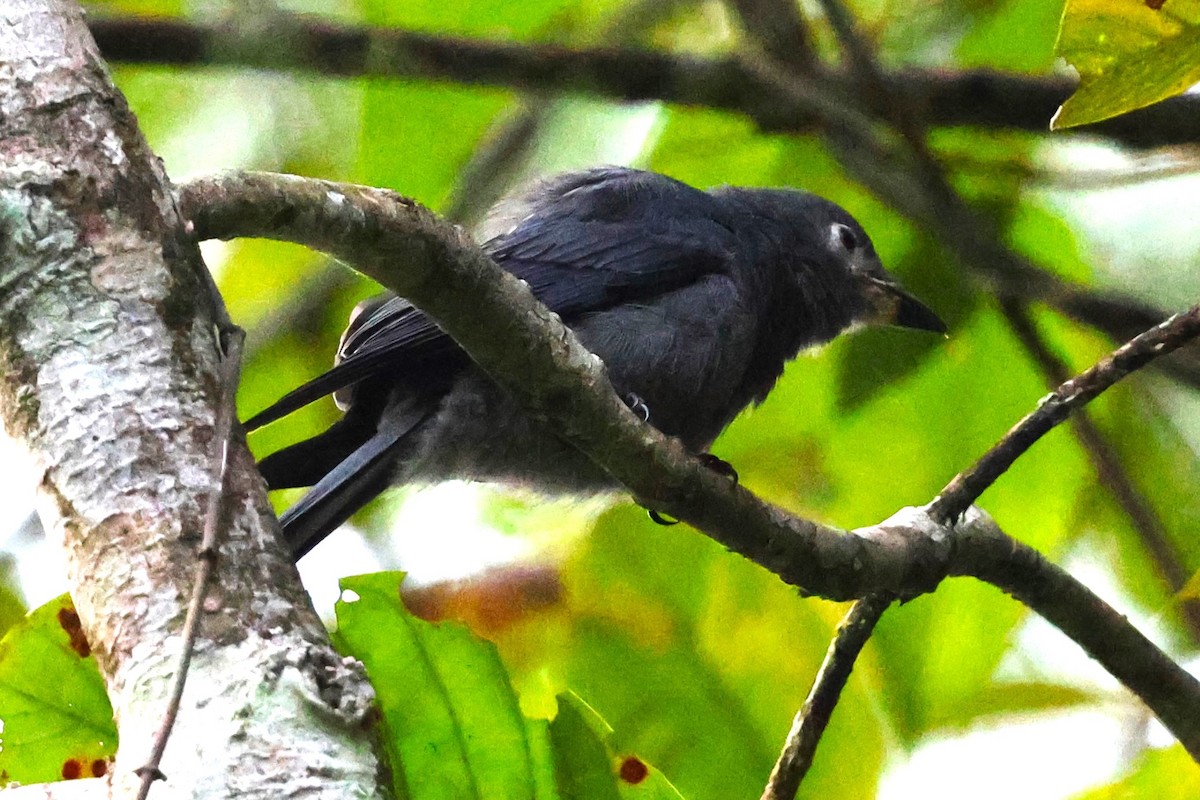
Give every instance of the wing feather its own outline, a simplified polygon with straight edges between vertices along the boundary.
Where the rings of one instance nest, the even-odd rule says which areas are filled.
[[[537,186],[525,197],[508,202],[521,208],[514,226],[482,245],[499,265],[528,283],[537,297],[570,324],[571,319],[625,302],[645,301],[696,280],[701,275],[727,269],[736,245],[735,233],[724,223],[721,199],[659,174],[610,167],[568,174]],[[339,392],[368,377],[391,374],[401,381],[405,371],[421,365],[451,371],[466,363],[465,355],[429,318],[402,298],[385,294],[364,303],[344,334],[333,369],[296,389],[246,422],[248,430],[265,425],[325,395]]]

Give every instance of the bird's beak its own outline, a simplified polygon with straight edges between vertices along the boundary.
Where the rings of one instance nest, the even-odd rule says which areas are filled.
[[[871,324],[889,325],[929,331],[945,334],[948,329],[946,325],[933,310],[895,283],[872,277],[862,276],[863,293],[868,303],[868,310],[865,321]]]

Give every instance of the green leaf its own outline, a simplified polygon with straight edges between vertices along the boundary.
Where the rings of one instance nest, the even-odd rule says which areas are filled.
[[[537,796],[529,729],[494,647],[473,637],[465,627],[454,623],[432,624],[411,617],[399,599],[400,573],[380,573],[342,579],[341,591],[357,594],[355,601],[340,600],[337,605],[338,636],[348,652],[362,661],[377,692],[387,742],[391,750],[397,793],[410,798],[512,798]]]
[[[594,726],[595,712],[580,701],[576,703],[569,700],[574,695],[564,695],[559,698],[558,712],[548,730],[556,754],[560,755],[563,770],[558,782],[558,789],[563,800],[616,800],[620,797],[612,771],[610,754],[603,741],[611,733],[606,727],[598,731]]]
[[[1200,4],[1194,0],[1167,0],[1157,9],[1150,3],[1127,0],[1068,0],[1062,22],[1057,48],[1058,54],[1068,60],[1080,73],[1080,87],[1061,107],[1050,124],[1053,130],[1095,122],[1146,106],[1179,93],[1200,81]]]
[[[558,713],[549,728],[559,765],[559,789],[564,800],[602,800],[619,797],[625,800],[682,800],[682,796],[659,771],[634,755],[617,753],[613,748],[613,730],[594,709],[576,695],[568,693],[558,696]],[[612,766],[615,762],[617,779],[614,785]]]
[[[945,717],[943,721],[947,727],[966,731],[985,717],[1009,717],[1047,711],[1059,711],[1088,704],[1104,702],[1104,698],[1097,693],[1078,688],[1051,683],[1023,682],[998,682],[988,686],[980,686],[979,692],[971,698],[970,714]]]
[[[1044,0],[1008,0],[997,5],[996,12],[981,19],[960,42],[956,51],[960,67],[986,67],[1015,72],[1035,72],[1048,68],[1053,63],[1055,31],[1062,16],[1062,0],[1051,2]]]
[[[69,597],[64,595],[31,612],[26,618],[12,627],[0,643],[0,782],[36,783],[71,777],[103,776],[116,749],[117,735],[104,683],[79,626],[79,621]]]
[[[521,685],[534,685],[548,677],[556,687],[569,686],[584,696],[615,728],[611,745],[616,753],[637,753],[665,770],[684,797],[717,799],[758,795],[827,647],[833,625],[844,612],[842,605],[801,598],[774,576],[682,525],[667,529],[653,524],[641,509],[624,505],[605,515],[585,543],[584,550],[563,567],[564,601],[558,612],[505,631],[499,644]],[[885,753],[876,697],[872,698],[875,668],[869,654],[849,684],[821,746],[822,757],[806,781],[813,794],[828,800],[872,796]]]
[[[399,599],[401,573],[380,573],[343,579],[341,589],[356,596],[337,603],[338,640],[343,649],[362,661],[375,688],[397,794],[406,798],[535,798],[542,800],[581,798],[678,798],[664,777],[635,756],[619,759],[605,744],[612,730],[579,699],[560,696],[558,714],[553,722],[525,717],[494,646],[456,623],[429,623],[411,615]],[[628,758],[637,760],[636,781],[624,780]]]

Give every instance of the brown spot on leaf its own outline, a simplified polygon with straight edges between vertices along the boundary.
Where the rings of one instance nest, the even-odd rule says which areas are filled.
[[[63,780],[72,780],[80,778],[82,774],[82,765],[78,760],[72,759],[68,759],[63,764],[61,772]]]
[[[82,658],[87,658],[91,653],[90,646],[82,629],[80,618],[73,607],[64,607],[58,611],[57,618],[60,625],[68,635],[71,648]]]
[[[402,599],[409,610],[418,617],[430,621],[453,619],[466,623],[471,629],[485,635],[498,634],[538,612],[548,610],[563,600],[564,590],[556,568],[544,565],[520,564],[492,569],[466,580],[445,582],[411,589],[402,588]]]
[[[637,784],[645,780],[648,775],[649,770],[645,763],[635,756],[627,756],[622,761],[619,770],[619,776],[622,781],[631,784]]]
[[[102,777],[106,775],[108,766],[108,762],[103,759],[96,759],[91,762],[91,773],[93,777]]]
[[[1145,0],[1145,5],[1151,9],[1157,11],[1163,7],[1165,0]]]

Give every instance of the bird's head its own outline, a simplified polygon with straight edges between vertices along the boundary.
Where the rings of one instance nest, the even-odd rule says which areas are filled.
[[[740,189],[725,186],[714,193],[735,201],[752,212],[757,229],[768,231],[769,247],[776,253],[772,261],[779,269],[778,278],[785,286],[793,286],[801,304],[810,313],[825,317],[826,338],[847,327],[858,325],[889,325],[945,333],[946,325],[931,309],[906,290],[883,266],[867,233],[849,213],[835,203],[810,193],[785,189]]]
[[[934,311],[903,288],[897,280],[885,270],[866,232],[847,212],[832,203],[823,200],[820,204],[828,207],[818,216],[825,232],[825,248],[832,264],[843,265],[847,276],[862,304],[854,320],[859,323],[896,326],[942,333],[947,333],[947,327]]]

